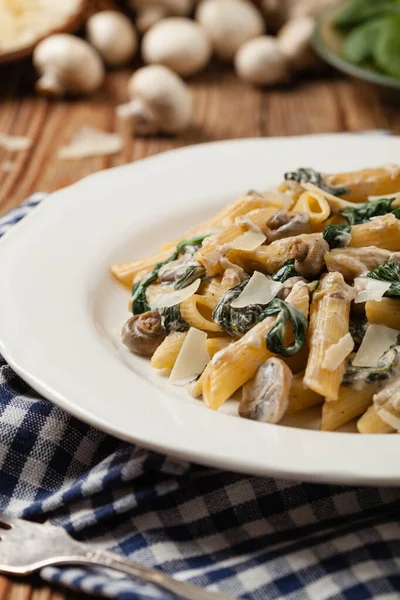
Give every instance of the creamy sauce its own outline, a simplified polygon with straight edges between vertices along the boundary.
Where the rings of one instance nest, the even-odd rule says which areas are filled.
[[[219,263],[223,270],[232,269],[240,278],[242,282],[246,277],[246,274],[243,268],[231,262],[225,257],[222,256],[219,260]]]
[[[235,220],[235,225],[239,226],[239,227],[243,226],[247,226],[248,231],[251,231],[255,233],[263,233],[261,228],[257,225],[254,222],[248,215],[244,215],[237,217]]]
[[[251,333],[251,330],[246,337],[246,339],[247,345],[256,348],[261,348],[265,342],[265,338],[261,334]]]

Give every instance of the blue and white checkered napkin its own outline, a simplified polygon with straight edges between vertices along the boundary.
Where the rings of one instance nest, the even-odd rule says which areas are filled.
[[[280,598],[295,600],[358,600],[374,598],[400,599],[400,489],[358,488],[295,483],[251,477],[180,463],[117,440],[77,420],[30,389],[0,357],[0,511],[33,520],[48,520],[63,527],[78,540],[88,541],[163,570],[180,579],[246,600],[270,600]],[[129,600],[162,598],[170,600],[171,596],[129,579],[101,570],[77,568],[47,568],[42,571],[43,578],[100,596]],[[0,221],[0,235],[31,210],[42,196],[37,195]]]

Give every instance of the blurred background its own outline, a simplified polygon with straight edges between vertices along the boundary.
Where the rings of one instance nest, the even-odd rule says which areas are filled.
[[[400,124],[396,103],[400,85],[400,0],[125,0],[0,0],[0,214],[24,201],[33,191],[54,191],[100,169],[112,167],[176,147],[224,139],[383,129],[398,132]]]

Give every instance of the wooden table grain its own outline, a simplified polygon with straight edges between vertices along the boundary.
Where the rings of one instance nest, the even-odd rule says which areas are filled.
[[[126,100],[126,88],[130,70],[109,73],[103,89],[96,96],[79,100],[53,102],[36,96],[33,91],[33,74],[28,62],[0,68],[0,131],[8,134],[28,136],[33,142],[30,149],[16,154],[0,149],[0,214],[19,204],[36,190],[50,192],[71,184],[90,173],[129,162],[177,147],[204,142],[227,139],[266,136],[281,136],[333,132],[384,129],[400,133],[400,109],[388,104],[380,98],[378,91],[357,82],[342,78],[330,72],[317,78],[300,80],[295,86],[263,91],[252,89],[242,83],[228,70],[214,65],[208,72],[191,79],[189,83],[194,99],[195,115],[192,127],[182,136],[175,138],[160,137],[132,138],[119,128],[115,118],[115,105]],[[107,131],[120,131],[126,143],[122,152],[111,157],[98,157],[75,161],[62,161],[57,156],[57,149],[68,141],[79,128],[88,125]],[[77,600],[83,596],[50,588],[37,578],[20,581],[0,576],[0,600]]]

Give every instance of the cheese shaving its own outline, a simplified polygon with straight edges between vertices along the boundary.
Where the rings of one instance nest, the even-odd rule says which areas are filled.
[[[0,147],[8,151],[13,152],[18,152],[26,150],[30,148],[32,144],[32,139],[22,136],[12,136],[4,133],[0,133]]]
[[[232,249],[247,251],[252,251],[256,249],[265,242],[266,236],[262,232],[258,233],[251,231],[247,231],[232,241],[228,246]]]
[[[396,344],[399,333],[399,331],[380,325],[373,324],[369,325],[360,347],[352,363],[356,367],[379,367],[379,361],[383,354],[389,350],[392,346]]]
[[[379,302],[391,286],[391,282],[388,282],[376,280],[366,277],[357,277],[354,281],[355,287],[358,292],[355,298],[354,303],[360,303],[372,300]]]
[[[289,210],[293,206],[294,202],[293,198],[288,194],[282,192],[274,191],[270,190],[262,194],[265,200],[278,208]]]
[[[326,351],[322,365],[322,368],[332,372],[336,370],[345,360],[349,354],[353,351],[354,346],[354,342],[352,337],[350,333],[346,333],[337,343],[330,346]]]
[[[74,160],[103,155],[109,155],[117,153],[121,151],[123,147],[123,141],[120,135],[113,133],[109,133],[86,126],[80,129],[73,137],[69,143],[59,149],[57,154],[58,158],[65,160]]]
[[[207,335],[206,333],[195,328],[190,328],[183,343],[169,378],[170,383],[177,385],[185,385],[189,383],[199,375],[200,375],[210,360],[206,347]]]
[[[400,432],[400,418],[383,408],[382,408],[377,411],[377,415],[386,423],[389,425],[398,432]]]
[[[231,304],[231,308],[243,308],[250,305],[259,304],[266,304],[276,297],[276,296],[283,286],[282,282],[276,282],[259,272],[255,271],[244,289],[241,293]]]
[[[199,287],[201,282],[201,278],[199,278],[188,286],[184,288],[179,290],[175,290],[155,296],[151,302],[151,309],[156,310],[164,308],[168,308],[179,304],[190,297],[195,294]]]

